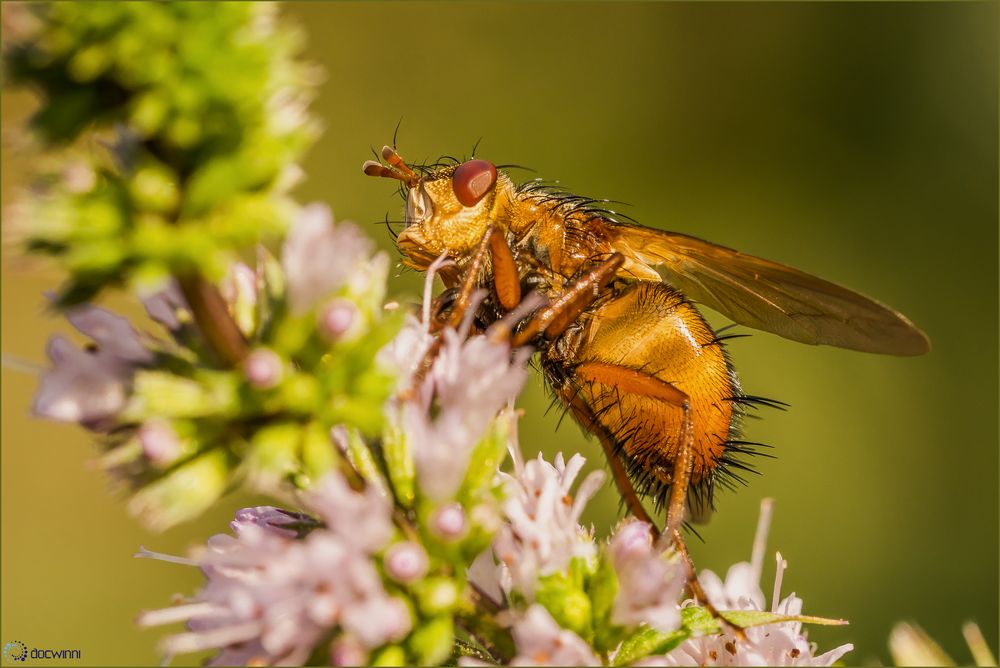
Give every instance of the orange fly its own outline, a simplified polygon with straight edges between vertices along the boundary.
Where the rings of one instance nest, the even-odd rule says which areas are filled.
[[[439,272],[447,289],[437,302],[441,322],[460,322],[478,287],[489,291],[474,316],[482,330],[517,308],[530,291],[542,295],[541,305],[519,319],[511,334],[513,346],[534,345],[547,382],[583,428],[599,437],[619,488],[632,514],[649,521],[640,499],[646,495],[667,508],[666,531],[683,551],[679,530],[688,507],[697,516],[711,509],[714,486],[736,480],[755,444],[739,440],[740,417],[745,406],[769,401],[743,394],[720,335],[710,327],[690,300],[698,301],[738,323],[797,341],[892,355],[920,355],[930,350],[928,337],[900,313],[869,298],[796,269],[681,234],[656,230],[621,221],[604,203],[533,181],[518,186],[492,163],[480,159],[421,166],[408,166],[392,147],[383,148],[383,162],[366,161],[365,174],[399,180],[406,200],[405,227],[396,238],[406,265],[422,271],[444,253],[453,263]]]

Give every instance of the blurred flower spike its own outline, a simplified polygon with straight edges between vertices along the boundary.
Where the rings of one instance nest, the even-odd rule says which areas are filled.
[[[60,336],[51,339],[48,349],[53,367],[42,376],[33,406],[37,415],[60,421],[76,422],[98,433],[105,451],[100,462],[133,490],[130,509],[151,527],[161,529],[197,515],[233,484],[244,480],[257,490],[280,494],[281,487],[304,488],[340,464],[341,456],[330,433],[334,427],[377,435],[384,421],[383,405],[395,386],[394,372],[375,358],[398,329],[398,318],[387,315],[382,306],[388,261],[384,254],[372,255],[372,246],[351,223],[334,224],[328,208],[310,204],[294,218],[289,240],[308,238],[308,244],[286,243],[280,263],[261,247],[256,268],[234,263],[221,287],[227,311],[246,338],[248,354],[237,368],[220,368],[211,361],[183,296],[172,286],[145,299],[149,315],[165,330],[156,334],[141,333],[121,317],[95,306],[81,305],[66,311],[71,324],[92,340],[82,351]],[[318,320],[330,302],[352,313],[351,332],[332,338]],[[332,265],[342,272],[318,286],[302,281]]]
[[[278,22],[274,4],[233,2],[218,5],[183,2],[144,4],[100,2],[96,3],[37,3],[5,8],[5,24],[13,26],[4,42],[5,68],[11,84],[29,86],[40,94],[40,105],[31,122],[36,137],[47,148],[64,148],[81,157],[70,171],[61,160],[59,169],[38,179],[35,189],[12,211],[15,227],[30,251],[56,256],[70,277],[56,299],[60,305],[78,304],[95,297],[104,287],[125,284],[144,289],[171,274],[201,272],[218,281],[238,250],[282,235],[295,208],[286,191],[298,180],[296,163],[317,134],[318,126],[306,111],[318,78],[316,68],[295,59],[302,42],[299,32]],[[106,150],[87,150],[86,133],[95,134]]]

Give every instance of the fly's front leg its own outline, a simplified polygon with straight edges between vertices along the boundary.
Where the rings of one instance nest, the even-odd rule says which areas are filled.
[[[491,261],[493,282],[500,304],[507,311],[514,309],[521,301],[522,295],[518,270],[511,250],[502,232],[492,225],[489,225],[465,270],[461,285],[452,307],[451,313],[445,324],[452,327],[459,327],[472,302],[476,286],[488,254]],[[443,324],[439,324],[435,329],[440,329]]]
[[[450,289],[437,298],[432,309],[432,317],[429,327],[434,333],[447,326],[456,328],[460,326],[474,300],[474,293],[488,253],[493,267],[493,281],[501,306],[508,311],[518,306],[522,302],[519,276],[513,255],[502,233],[490,224],[483,236],[464,271],[457,294]],[[429,370],[442,345],[442,338],[437,338],[428,349],[414,376],[414,385],[418,384]],[[451,311],[446,317],[441,314],[451,302]]]
[[[465,270],[461,285],[452,307],[451,313],[447,321],[442,324],[439,320],[437,326],[431,329],[436,330],[440,329],[444,326],[458,327],[462,321],[472,301],[472,298],[485,262],[486,255],[489,251],[491,237],[494,230],[493,226],[489,226]]]
[[[579,278],[568,288],[549,300],[548,304],[537,312],[513,338],[511,347],[518,347],[526,344],[540,334],[544,334],[547,339],[552,340],[562,334],[598,297],[602,288],[610,283],[624,262],[624,256],[614,252],[609,258]]]

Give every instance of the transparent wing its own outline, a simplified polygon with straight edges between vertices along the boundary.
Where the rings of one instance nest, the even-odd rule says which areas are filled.
[[[617,225],[609,229],[615,249],[639,263],[658,267],[665,281],[691,298],[708,306],[740,324],[808,344],[823,344],[861,351],[897,355],[919,355],[931,350],[928,337],[899,312],[855,292],[789,267],[684,235],[635,226]]]

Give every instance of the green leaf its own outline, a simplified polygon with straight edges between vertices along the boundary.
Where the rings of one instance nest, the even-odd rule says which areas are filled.
[[[681,609],[681,626],[677,630],[667,633],[645,626],[641,627],[622,642],[613,662],[615,666],[630,665],[647,656],[669,652],[689,637],[694,637],[717,634],[721,632],[719,621],[705,607],[691,606]],[[784,622],[796,622],[825,625],[838,625],[847,624],[846,620],[841,620],[799,615],[785,615],[763,611],[741,610],[732,610],[718,613],[727,621],[739,627],[746,628]]]
[[[631,665],[645,657],[654,654],[663,654],[673,649],[679,645],[691,635],[690,629],[683,626],[674,631],[667,633],[646,626],[642,626],[631,635],[623,641],[615,655],[612,665],[617,666]]]
[[[746,628],[784,622],[796,622],[821,625],[845,625],[849,623],[845,620],[801,615],[788,615],[764,611],[744,610],[723,610],[718,613],[727,621],[735,626]],[[697,606],[682,608],[682,625],[690,629],[693,635],[709,635],[721,632],[719,621],[705,608]]]

